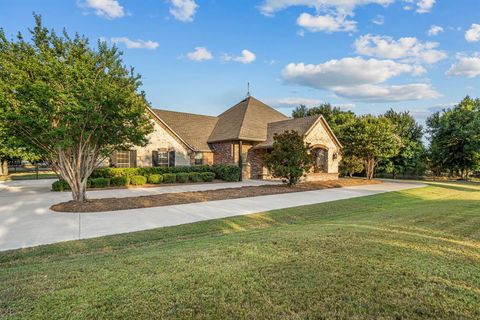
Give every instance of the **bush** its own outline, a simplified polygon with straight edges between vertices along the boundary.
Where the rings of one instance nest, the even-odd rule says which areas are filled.
[[[130,177],[130,184],[138,186],[143,185],[147,183],[147,178],[143,176],[137,175]]]
[[[163,182],[163,176],[159,174],[150,174],[147,179],[148,183],[153,184],[159,184]]]
[[[163,174],[163,181],[166,183],[175,183],[176,181],[176,174],[170,173],[165,173],[167,174]]]
[[[211,172],[204,172],[200,173],[200,175],[201,179],[205,182],[211,182],[213,181],[215,177],[215,173]]]
[[[201,182],[202,180],[200,174],[200,173],[195,172],[191,172],[190,174],[189,172],[189,179],[190,181],[195,183],[196,182]]]
[[[239,167],[235,165],[215,165],[211,167],[211,169],[215,174],[216,178],[222,180],[232,182],[241,180],[240,179],[240,175],[241,171]]]
[[[94,170],[91,176],[91,178],[105,178],[120,177],[124,176],[129,177],[136,175],[142,175],[140,172],[140,168],[99,168]]]
[[[183,172],[185,173],[180,173],[176,174],[176,178],[177,182],[184,183],[188,182],[190,173],[187,173]]]
[[[92,188],[105,188],[110,186],[110,179],[106,178],[95,178],[93,179],[88,179],[90,180],[90,184]]]
[[[58,192],[66,190],[70,190],[70,188],[68,184],[65,180],[59,180],[54,182],[53,181],[52,187],[52,191],[56,191]]]
[[[130,183],[130,178],[126,176],[122,176],[120,177],[112,177],[110,180],[110,184],[113,186],[128,186]]]

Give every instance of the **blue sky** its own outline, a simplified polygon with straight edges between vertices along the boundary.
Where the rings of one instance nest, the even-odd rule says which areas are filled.
[[[154,107],[189,112],[217,115],[244,97],[246,93],[246,83],[251,82],[251,94],[289,115],[294,106],[303,103],[311,106],[325,101],[361,113],[380,113],[392,107],[397,110],[409,110],[421,121],[433,110],[456,103],[466,95],[480,96],[480,1],[474,0],[199,0],[0,0],[0,26],[12,37],[19,31],[26,32],[33,22],[32,12],[41,14],[46,26],[60,30],[65,27],[70,33],[78,32],[87,36],[94,42],[99,38],[116,44],[123,50],[125,63],[133,66],[142,76],[147,97]]]

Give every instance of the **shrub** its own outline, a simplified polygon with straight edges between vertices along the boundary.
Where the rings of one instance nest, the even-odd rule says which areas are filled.
[[[188,182],[190,173],[187,173],[183,172],[185,173],[180,173],[176,174],[176,178],[177,182],[184,183]]]
[[[143,176],[137,175],[133,175],[135,176],[130,177],[130,184],[138,186],[143,185],[147,183],[147,178]]]
[[[235,165],[215,165],[211,167],[211,169],[215,174],[216,178],[221,180],[233,182],[234,181],[239,181],[240,179],[240,174],[241,172],[239,167]]]
[[[121,176],[119,177],[112,177],[110,180],[110,184],[113,186],[128,186],[130,183],[130,178],[126,176]]]
[[[54,182],[53,181],[52,187],[52,191],[58,191],[56,192],[67,190],[71,189],[70,188],[68,184],[65,180],[59,180]]]
[[[200,174],[196,172],[192,172],[190,173],[189,174],[189,179],[190,181],[195,183],[196,182],[200,182],[202,181],[201,178]]]
[[[110,179],[106,178],[93,178],[95,179],[90,179],[90,184],[92,188],[105,188],[110,186]]]
[[[163,176],[159,174],[150,174],[147,179],[148,183],[153,184],[159,184],[163,182]]]
[[[215,177],[215,173],[211,172],[204,172],[200,173],[200,175],[201,179],[205,182],[211,182],[213,181]]]
[[[128,177],[136,175],[141,175],[140,172],[140,168],[99,168],[94,170],[91,176],[91,178],[108,178],[126,176]]]
[[[163,181],[166,183],[175,183],[176,179],[176,174],[170,173],[165,173],[167,174],[163,174]]]

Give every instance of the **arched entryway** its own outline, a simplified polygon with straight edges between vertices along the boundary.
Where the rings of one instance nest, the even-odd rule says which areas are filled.
[[[316,173],[328,173],[328,150],[326,147],[322,146],[316,146],[312,149],[313,161],[313,172]]]

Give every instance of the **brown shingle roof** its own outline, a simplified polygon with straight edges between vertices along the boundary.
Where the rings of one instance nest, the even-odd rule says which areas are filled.
[[[213,116],[209,116],[187,113],[164,110],[153,109],[156,115],[161,119],[182,139],[196,151],[210,151],[207,141],[219,118]]]
[[[288,117],[258,100],[252,97],[248,97],[218,116],[218,121],[207,142],[213,142],[233,140],[264,141],[267,137],[267,126],[269,122],[273,122],[288,119]]]
[[[268,124],[267,133],[267,137],[265,141],[257,145],[255,148],[269,148],[273,146],[274,138],[274,134],[280,134],[288,130],[293,130],[297,132],[301,135],[305,135],[309,130],[317,121],[321,117],[320,115],[310,116],[311,117],[298,118],[290,119],[282,121],[274,122]]]

